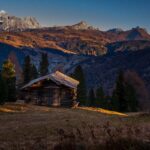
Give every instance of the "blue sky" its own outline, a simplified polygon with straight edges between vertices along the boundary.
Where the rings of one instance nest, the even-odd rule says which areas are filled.
[[[150,0],[0,0],[0,10],[4,10],[13,15],[24,17],[22,16],[34,16],[38,19],[41,24],[45,26],[62,25],[67,25],[76,23],[82,20],[86,21],[90,24],[94,26],[98,27],[103,30],[105,30],[116,27],[127,29],[138,26],[145,27],[150,33]]]

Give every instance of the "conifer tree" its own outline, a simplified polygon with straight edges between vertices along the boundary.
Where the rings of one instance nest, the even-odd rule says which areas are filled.
[[[23,68],[23,72],[24,84],[28,83],[32,78],[31,75],[31,70],[32,66],[30,56],[29,55],[25,57]]]
[[[47,53],[42,53],[40,65],[39,72],[40,72],[40,76],[44,76],[44,75],[48,74],[49,70],[48,71],[49,64],[48,57]]]
[[[127,102],[127,111],[132,112],[136,112],[138,107],[138,102],[136,92],[133,86],[127,83],[126,86],[125,94]]]
[[[32,64],[31,69],[31,79],[35,79],[38,78],[38,73],[37,69],[34,64]]]
[[[125,112],[126,111],[132,112],[130,111],[137,111],[138,103],[137,98],[136,91],[132,85],[128,83],[127,79],[126,82],[124,78],[124,73],[121,71],[120,71],[116,81],[116,87],[113,92],[112,97],[111,104],[111,108],[114,110],[121,111]]]
[[[16,76],[15,71],[15,67],[13,63],[8,59],[9,60],[4,61],[2,67],[2,75],[5,79],[12,78]]]
[[[124,76],[123,71],[120,71],[118,77],[117,76],[116,87],[116,92],[115,90],[116,94],[116,99],[119,103],[119,111],[123,111],[121,112],[127,111],[127,101],[125,95],[125,89],[124,80]]]
[[[6,81],[8,92],[8,101],[15,101],[16,99],[16,78],[15,69],[14,69],[15,67],[13,63],[8,59],[9,60],[4,61],[3,65],[2,66],[2,76],[5,81]]]
[[[85,77],[81,66],[77,66],[74,72],[73,77],[80,82],[77,88],[77,99],[80,103],[80,105],[86,105],[87,98],[86,94],[87,94],[86,88]]]
[[[119,111],[120,110],[119,105],[119,101],[118,96],[116,90],[115,88],[112,94],[110,105],[110,109],[112,110]]]
[[[94,90],[92,88],[89,92],[88,100],[89,102],[89,106],[95,106],[95,99],[96,101]]]
[[[4,104],[7,100],[8,96],[8,91],[6,82],[3,78],[1,74],[1,71],[0,73],[0,105]]]
[[[96,93],[96,101],[95,105],[98,107],[103,107],[101,108],[105,107],[106,103],[105,105],[105,95],[102,87],[98,87],[100,88],[97,88]]]

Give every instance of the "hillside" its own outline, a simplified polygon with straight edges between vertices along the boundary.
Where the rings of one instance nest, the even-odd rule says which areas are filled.
[[[38,68],[41,55],[42,52],[46,52],[48,54],[49,62],[49,71],[59,70],[68,74],[72,73],[77,66],[80,65],[83,67],[85,73],[87,85],[88,89],[93,88],[95,89],[99,86],[103,86],[106,93],[111,93],[116,79],[116,75],[119,69],[130,70],[136,71],[143,80],[150,91],[150,75],[149,77],[150,53],[149,49],[150,47],[150,36],[146,30],[140,27],[132,28],[131,30],[125,31],[121,29],[114,29],[107,31],[102,31],[93,27],[84,21],[69,26],[51,27],[44,27],[33,29],[28,29],[21,31],[2,31],[0,38],[0,64],[9,57],[14,62],[17,69],[16,70],[18,78],[21,78],[20,74],[21,74],[23,62],[26,55],[30,55],[32,61]]]
[[[114,42],[111,43],[111,40],[102,36],[104,33],[100,31],[94,30],[79,30],[66,29],[60,30],[52,28],[46,29],[40,29],[32,30],[21,32],[2,32],[0,39],[0,51],[1,55],[0,64],[13,52],[17,56],[20,67],[22,66],[25,55],[30,55],[32,60],[37,67],[39,64],[40,56],[41,52],[47,52],[48,54],[50,65],[50,70],[60,70],[64,72],[71,73],[76,66],[81,65],[85,68],[87,78],[87,82],[88,88],[94,88],[100,85],[104,86],[105,91],[111,91],[115,80],[116,74],[119,68],[134,70],[139,73],[149,88],[149,79],[150,79],[148,70],[150,57],[149,53],[150,41],[146,40],[138,40]],[[96,57],[95,56],[81,55],[87,52],[88,50],[88,54],[95,55],[97,50],[102,56]],[[93,47],[94,51],[90,48]],[[102,37],[105,40],[101,40]],[[18,65],[17,61],[16,63],[17,67]],[[103,48],[101,50],[102,44]],[[105,78],[107,81],[106,83]]]
[[[134,28],[128,31],[113,32],[107,31],[106,32],[98,30],[99,29],[94,29],[94,27],[91,29],[89,25],[83,22],[80,23],[72,26],[59,27],[39,28],[41,29],[28,30],[21,32],[1,32],[0,42],[16,47],[38,48],[50,48],[57,49],[66,53],[84,54],[89,55],[103,55],[107,53],[109,49],[108,45],[111,45],[111,43],[116,43],[120,41],[121,46],[119,48],[123,51],[127,48],[123,46],[125,45],[127,41],[128,47],[128,49],[136,49],[136,50],[145,48],[150,47],[150,35],[142,28]],[[140,41],[145,41],[145,43],[144,43]],[[132,42],[130,44],[130,41],[134,41]],[[140,45],[139,47],[136,45]]]

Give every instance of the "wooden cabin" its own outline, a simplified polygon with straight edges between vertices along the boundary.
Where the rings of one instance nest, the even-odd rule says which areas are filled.
[[[69,107],[73,105],[76,101],[76,96],[77,87],[79,83],[78,81],[58,71],[54,72],[56,73],[52,73],[42,77],[35,79],[31,81],[23,87],[21,89],[24,99],[27,101],[35,102],[37,104],[52,106],[60,106]]]

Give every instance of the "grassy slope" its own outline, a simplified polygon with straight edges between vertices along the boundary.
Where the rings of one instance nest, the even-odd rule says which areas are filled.
[[[146,139],[150,132],[150,115],[141,115],[129,117],[125,117],[113,115],[106,115],[99,112],[85,110],[77,109],[52,108],[24,105],[6,105],[0,107],[0,144],[0,148],[3,147],[6,149],[15,145],[15,149],[17,149],[16,146],[22,146],[19,144],[28,145],[33,145],[30,143],[35,143],[39,140],[45,140],[42,142],[48,141],[48,144],[52,146],[52,145],[56,144],[59,138],[58,135],[58,131],[61,129],[67,133],[74,132],[78,129],[83,133],[84,139],[88,137],[91,130],[90,128],[94,128],[96,135],[103,138],[104,135],[102,129],[106,126],[119,128],[124,126],[129,127],[135,127],[143,131],[140,134],[141,139]],[[6,110],[3,113],[2,110]],[[10,110],[14,110],[11,113]]]

